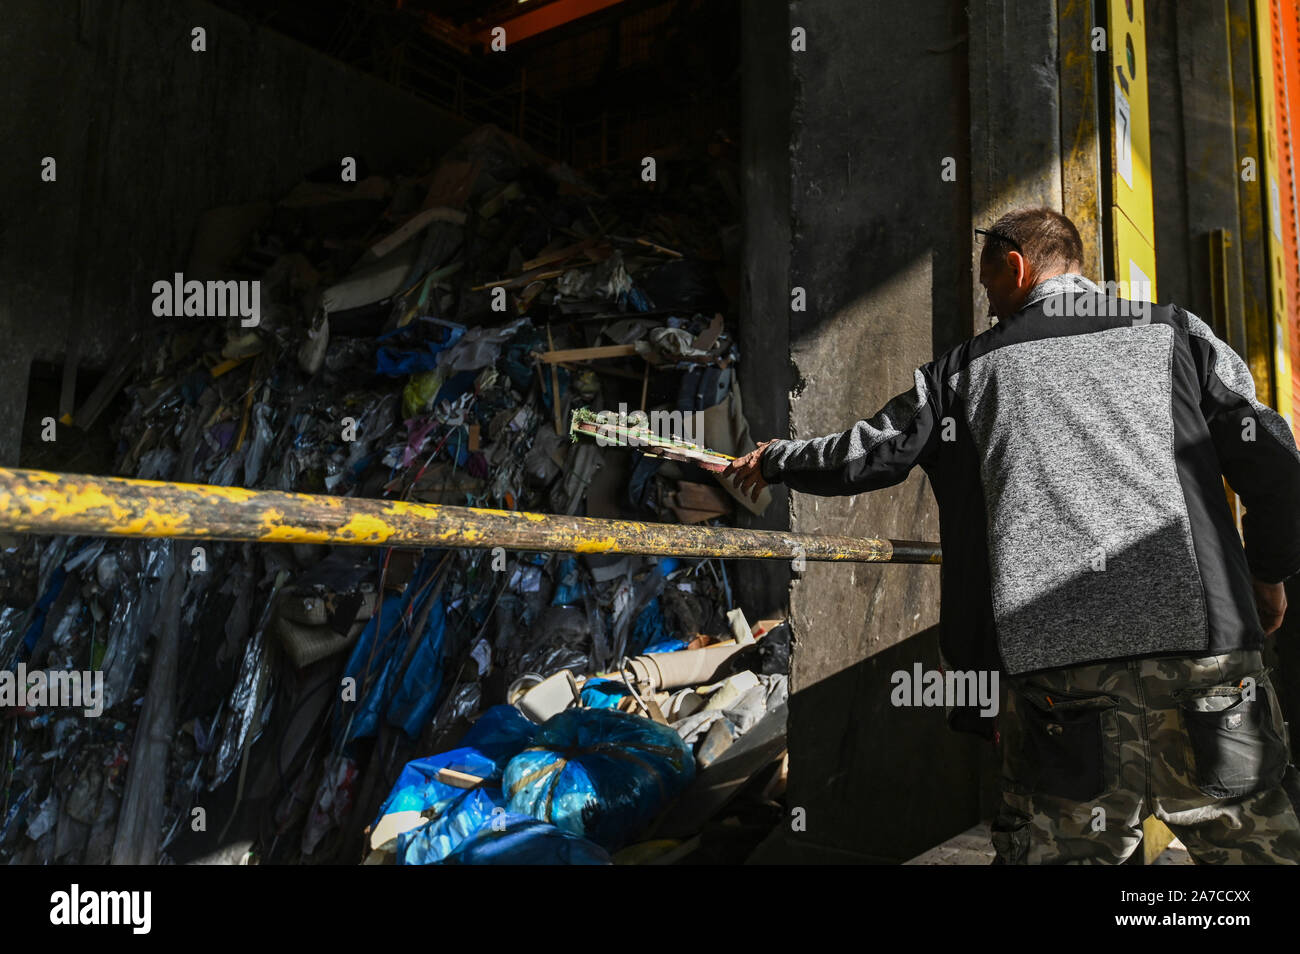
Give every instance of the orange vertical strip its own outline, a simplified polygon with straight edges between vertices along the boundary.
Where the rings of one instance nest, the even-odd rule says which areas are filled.
[[[1290,331],[1290,353],[1292,406],[1300,409],[1300,249],[1300,202],[1297,195],[1297,155],[1300,133],[1300,6],[1293,0],[1270,0],[1271,9],[1276,121],[1279,151],[1277,162],[1286,275],[1287,326]],[[1300,415],[1297,415],[1296,432],[1300,437]]]

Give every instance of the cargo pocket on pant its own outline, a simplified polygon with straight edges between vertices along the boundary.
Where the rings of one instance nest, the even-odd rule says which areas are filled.
[[[1030,687],[1019,687],[1016,711],[1021,720],[1027,779],[1035,794],[1053,796],[1075,801],[1089,801],[1112,788],[1115,762],[1107,753],[1108,738],[1114,749],[1117,700],[1107,695],[1082,696]]]
[[[1203,794],[1218,798],[1241,797],[1277,786],[1283,778],[1289,757],[1280,710],[1273,698],[1272,688],[1264,673],[1255,674],[1255,698],[1246,699],[1240,685],[1233,684],[1186,691],[1180,695],[1179,709],[1188,741],[1193,782]]]

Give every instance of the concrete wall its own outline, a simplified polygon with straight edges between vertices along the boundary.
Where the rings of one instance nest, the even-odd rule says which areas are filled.
[[[426,166],[469,128],[463,121],[278,35],[196,0],[10,0],[0,21],[0,56],[8,77],[0,91],[0,135],[7,155],[0,167],[0,424],[0,464],[16,464],[30,363],[34,358],[61,362],[71,342],[80,347],[83,367],[101,362],[123,329],[149,315],[152,282],[184,267],[195,217],[208,207],[277,198],[311,169],[351,154],[379,169]],[[48,155],[57,161],[57,181],[41,182],[41,161]],[[191,29],[206,28],[207,53],[191,51]],[[35,409],[57,417],[57,407]]]
[[[746,403],[754,436],[808,438],[842,430],[911,385],[913,369],[968,336],[972,323],[967,29],[964,5],[956,0],[899,6],[845,1],[746,3],[746,119],[761,112],[763,125],[745,127],[749,257],[747,317],[761,325],[762,348],[746,348]],[[891,673],[917,662],[936,669],[939,572],[933,567],[812,564],[792,586],[790,608],[797,642],[792,674],[789,803],[805,810],[806,827],[765,848],[765,857],[805,860],[909,858],[978,820],[981,741],[949,732],[940,710],[896,709],[889,704]],[[919,470],[897,487],[847,499],[792,495],[789,526],[800,531],[937,540],[937,510],[925,476]],[[790,288],[806,288],[808,311],[790,313]],[[808,51],[790,53],[790,29],[806,28]],[[788,203],[777,216],[767,205],[785,201],[786,189],[775,177],[789,171]],[[792,84],[790,111],[772,105],[783,100],[783,73]],[[956,182],[940,177],[946,156],[956,160]],[[788,154],[779,149],[778,123],[787,130]],[[788,393],[788,427],[779,406]]]

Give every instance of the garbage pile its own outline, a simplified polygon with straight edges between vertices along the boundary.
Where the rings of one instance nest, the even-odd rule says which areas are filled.
[[[626,659],[619,672],[580,676],[565,668],[546,679],[532,673],[518,680],[507,693],[510,703],[489,708],[453,749],[408,763],[369,830],[369,864],[488,863],[610,863],[613,853],[633,845],[689,786],[697,770],[709,767],[741,736],[767,717],[779,718],[788,694],[789,629],[782,623],[760,643],[753,635],[697,649],[672,639],[647,647],[650,652]],[[732,612],[738,627],[748,629],[741,612]],[[711,684],[697,684],[724,673],[731,673]]]
[[[725,561],[484,551],[25,536],[0,547],[0,672],[23,691],[0,694],[0,860],[25,864],[221,860],[275,862],[601,863],[639,840],[706,767],[767,716],[784,718],[789,629],[770,619],[753,631],[733,600]],[[169,317],[119,355],[125,412],[108,426],[79,411],[78,422],[114,429],[117,476],[468,506],[707,524],[764,507],[692,464],[569,441],[566,424],[573,408],[626,407],[659,414],[703,445],[732,456],[753,448],[740,400],[728,298],[716,278],[737,255],[739,199],[726,165],[705,158],[666,164],[675,187],[662,188],[617,165],[583,178],[491,125],[473,132],[424,176],[369,176],[340,184],[336,168],[311,175],[279,202],[215,210],[199,222],[186,280],[260,282],[259,322]],[[26,689],[57,683],[62,672],[103,687],[90,706],[72,707]]]

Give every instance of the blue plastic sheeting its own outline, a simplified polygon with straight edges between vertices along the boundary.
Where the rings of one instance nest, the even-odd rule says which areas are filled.
[[[620,310],[624,310],[629,306],[634,310],[640,312],[650,311],[654,305],[642,290],[634,285],[629,291],[619,293],[618,298]]]
[[[435,401],[449,400],[454,401],[473,388],[480,372],[471,370],[454,373],[442,384],[436,396]]]
[[[450,806],[445,813],[420,828],[399,834],[397,840],[396,863],[404,865],[439,863],[470,835],[476,832],[492,819],[494,810],[499,818],[504,808],[500,790],[480,787],[463,793],[462,798]]]
[[[629,695],[626,686],[615,680],[591,678],[585,682],[581,691],[581,704],[589,708],[596,709],[609,709],[616,708],[622,699]]]
[[[617,850],[641,833],[654,817],[692,781],[695,765],[692,751],[673,729],[641,717],[607,709],[569,709],[554,716],[540,727],[532,746],[509,762],[503,780],[511,811],[532,816],[589,839],[609,850]]]
[[[399,377],[432,370],[436,367],[438,355],[444,347],[427,343],[416,349],[400,349],[380,346],[376,351],[376,374],[394,377]]]
[[[398,628],[406,594],[386,596],[361,633],[345,668],[344,675],[356,680],[356,692],[367,692],[360,700],[352,719],[348,740],[371,736],[376,732],[384,691],[391,676],[389,665],[393,631]],[[342,704],[336,728],[341,732],[348,719],[347,706]],[[376,628],[382,623],[385,633],[377,641],[384,645],[376,648]],[[375,673],[379,675],[367,689],[366,679]]]
[[[635,509],[639,510],[644,507],[649,507],[653,509],[648,502],[648,495],[653,486],[652,478],[659,469],[665,458],[655,456],[643,455],[637,458],[628,481],[627,490],[627,502]]]
[[[570,556],[560,561],[556,574],[557,584],[555,594],[550,604],[556,606],[572,604],[581,600],[583,589],[580,579],[577,557]]]
[[[489,822],[467,838],[443,862],[450,865],[607,865],[613,861],[605,850],[591,841],[528,816],[508,812],[492,817]]]
[[[466,326],[444,319],[425,316],[419,319],[418,323],[408,324],[380,334],[373,340],[386,341],[396,338],[415,337],[417,331],[426,333],[431,329],[436,336],[435,343],[444,348],[456,343],[466,331]]]
[[[549,415],[553,411],[554,405],[554,398],[550,374],[542,375],[541,394],[544,406]],[[568,391],[571,374],[566,368],[559,367],[556,376],[559,387],[559,392],[562,396]]]
[[[638,655],[646,651],[646,647],[672,638],[657,595],[647,603],[637,617],[627,640],[626,655],[631,656]]]
[[[385,815],[403,811],[431,812],[440,815],[465,794],[466,789],[441,782],[436,778],[438,770],[446,768],[496,781],[500,780],[501,772],[492,760],[476,749],[463,747],[407,763],[375,818],[375,823]]]
[[[411,345],[384,345],[376,349],[376,373],[392,377],[398,377],[432,370],[436,367],[439,354],[457,342],[465,332],[465,327],[448,322],[438,321],[440,335],[443,340],[436,341],[428,340],[419,341]],[[380,336],[377,340],[406,337],[413,330],[413,326],[406,326]]]
[[[644,654],[676,652],[685,649],[688,644],[687,640],[679,638],[672,638],[647,646],[642,652]]]
[[[423,632],[388,709],[387,718],[390,724],[399,726],[411,737],[417,737],[433,717],[435,706],[441,694],[444,672],[442,661],[446,630],[445,602],[439,597],[431,606]],[[399,655],[405,650],[401,646]]]
[[[34,789],[29,787],[21,793],[11,804],[7,813],[0,824],[0,841],[7,839],[11,830],[15,828],[16,823],[20,824],[26,820],[25,807]]]
[[[61,564],[52,572],[47,589],[34,608],[32,620],[24,636],[21,652],[17,661],[25,662],[37,643],[44,629],[48,611],[61,592],[67,576],[66,572]]]
[[[411,663],[403,672],[399,672],[411,635],[409,627],[419,620],[424,606],[435,588],[430,584],[440,553],[430,549],[421,560],[404,592],[384,599],[381,612],[372,616],[359,638],[344,670],[344,676],[354,678],[360,696],[346,741],[372,736],[376,733],[381,715],[387,712],[388,721],[414,736],[423,730],[438,700],[443,680],[442,654],[445,632],[445,611],[440,595],[437,606],[431,608]],[[342,706],[335,730],[340,735],[348,720],[349,706]],[[384,632],[377,636],[376,631],[381,624]]]

